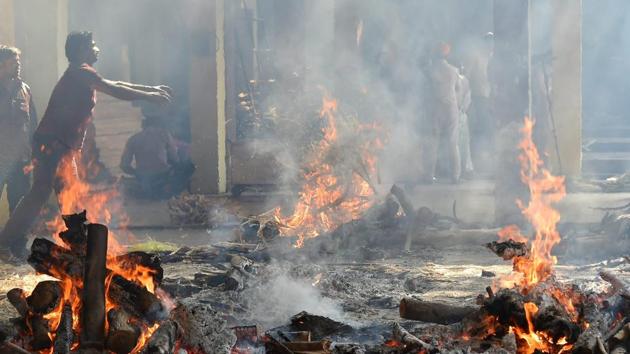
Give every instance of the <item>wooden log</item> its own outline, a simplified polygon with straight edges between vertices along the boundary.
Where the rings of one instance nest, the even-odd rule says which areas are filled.
[[[28,310],[28,305],[26,299],[25,292],[21,289],[15,288],[10,290],[7,294],[7,298],[13,307],[16,309],[20,316],[24,318],[27,314]]]
[[[56,281],[43,281],[38,283],[31,294],[26,300],[30,309],[35,313],[42,314],[46,314],[58,307],[63,295],[63,290],[60,282]]]
[[[34,315],[29,317],[27,321],[32,333],[32,339],[29,343],[30,349],[37,351],[46,349],[51,348],[52,342],[49,336],[50,329],[49,327],[48,320],[44,319],[41,315]]]
[[[66,301],[63,307],[60,322],[56,330],[55,341],[54,340],[53,353],[56,354],[69,354],[71,350],[74,339],[73,326],[73,315],[72,308],[70,303]]]
[[[160,256],[155,255],[144,252],[138,251],[121,255],[116,257],[116,262],[121,268],[135,270],[137,266],[141,266],[147,268],[151,270],[154,282],[157,285],[161,284],[163,277],[163,269],[161,266]]]
[[[173,353],[177,337],[178,329],[176,322],[169,320],[161,325],[153,334],[142,351],[143,354],[169,354]]]
[[[33,242],[29,262],[37,272],[45,274],[61,279],[68,277],[72,277],[76,279],[81,279],[83,275],[84,259],[71,252],[70,250],[58,246],[46,239],[38,238]],[[114,275],[109,290],[109,296],[117,304],[123,307],[127,312],[136,316],[152,322],[165,318],[165,311],[158,298],[142,286],[133,282],[127,280],[119,275]]]
[[[111,351],[117,354],[126,354],[131,352],[136,346],[141,333],[140,327],[130,324],[130,315],[120,308],[116,308],[109,311],[107,317],[108,315],[109,330],[106,341],[106,348]]]
[[[479,311],[479,309],[474,307],[455,306],[442,303],[420,301],[412,298],[403,298],[400,303],[399,309],[400,317],[407,319],[420,321],[424,322],[442,324],[446,325],[460,322],[466,317]]]
[[[397,341],[407,346],[407,349],[415,349],[429,351],[433,351],[435,348],[431,345],[419,339],[410,333],[402,327],[397,323],[393,323],[393,338]]]
[[[162,302],[158,299],[156,295],[150,292],[144,287],[126,279],[119,275],[113,275],[109,290],[109,297],[112,302],[120,306],[131,315],[145,320],[151,323],[165,319],[168,315],[167,311]]]
[[[5,342],[1,344],[0,345],[0,354],[31,354],[30,352],[10,342]]]
[[[31,253],[28,259],[28,263],[39,273],[46,274],[62,280],[67,277],[75,279],[83,279],[84,266],[82,258],[65,248],[59,246],[47,239],[41,238],[36,238],[31,247]]]
[[[88,227],[88,234],[87,247],[82,298],[83,305],[81,317],[81,324],[80,347],[101,350],[103,349],[105,337],[105,288],[107,245],[108,231],[106,226],[99,224],[90,224]]]

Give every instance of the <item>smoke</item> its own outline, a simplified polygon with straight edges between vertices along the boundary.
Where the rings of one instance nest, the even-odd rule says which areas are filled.
[[[303,311],[341,321],[344,317],[340,304],[333,300],[322,296],[318,289],[306,279],[294,277],[279,267],[271,266],[272,273],[256,286],[252,286],[243,291],[241,297],[249,303],[247,315],[265,328],[270,328],[286,324],[287,319]]]

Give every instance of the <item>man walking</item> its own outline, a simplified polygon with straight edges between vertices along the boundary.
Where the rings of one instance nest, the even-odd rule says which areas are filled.
[[[4,186],[7,186],[7,196],[10,213],[14,210],[18,202],[28,191],[30,187],[30,174],[26,168],[29,164],[30,156],[31,139],[37,123],[37,117],[29,86],[21,80],[20,73],[21,66],[20,61],[20,50],[14,47],[0,45],[0,152],[0,196]]]
[[[34,134],[32,158],[34,166],[33,175],[33,184],[30,190],[20,202],[6,224],[0,235],[0,245],[4,248],[0,255],[5,261],[15,261],[24,257],[27,233],[53,189],[57,169],[62,161],[73,162],[74,154],[81,149],[87,124],[91,121],[96,99],[95,90],[123,100],[145,100],[157,103],[165,103],[170,101],[170,88],[163,86],[146,86],[107,80],[100,76],[92,66],[97,61],[99,50],[92,38],[92,32],[71,32],[67,37],[65,51],[69,66],[54,88],[45,113]]]

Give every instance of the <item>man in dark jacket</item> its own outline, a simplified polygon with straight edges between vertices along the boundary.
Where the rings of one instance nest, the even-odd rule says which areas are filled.
[[[27,193],[30,187],[30,174],[29,169],[31,140],[37,123],[37,117],[29,86],[20,78],[20,50],[14,47],[0,45],[0,152],[0,196],[6,184],[9,209],[12,213],[21,198]]]

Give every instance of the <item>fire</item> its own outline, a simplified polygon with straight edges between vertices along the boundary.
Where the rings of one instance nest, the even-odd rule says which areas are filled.
[[[112,222],[112,215],[117,215],[123,227],[126,222],[125,214],[120,211],[116,203],[118,195],[116,189],[100,190],[78,178],[81,174],[73,156],[69,155],[64,157],[57,171],[57,178],[59,179],[61,188],[57,194],[61,215],[73,214],[88,208],[90,222],[94,222],[106,224]],[[124,248],[116,241],[116,236],[111,231],[108,240],[108,252],[107,267],[110,271],[105,280],[106,298],[106,312],[118,306],[109,297],[109,286],[114,276],[119,275],[143,286],[153,294],[157,290],[154,281],[154,270],[140,265],[129,266],[118,262],[116,256],[124,252]],[[63,297],[56,309],[44,316],[51,329],[50,337],[54,342],[55,334],[60,325],[64,304],[71,304],[73,316],[72,320],[75,333],[80,333],[80,315],[82,306],[81,291],[83,287],[83,279],[64,277],[63,272],[56,272],[52,268],[51,273],[60,280],[63,293]],[[66,227],[60,215],[48,222],[47,226],[53,233],[53,237],[58,245],[65,248],[65,244],[58,236],[59,232],[64,231]],[[131,353],[136,353],[140,351],[148,339],[160,325],[156,324],[151,327],[141,324],[142,333],[136,347]],[[110,325],[106,323],[107,329]],[[75,343],[75,347],[79,344]]]
[[[553,341],[546,333],[534,331],[533,316],[538,312],[538,308],[536,304],[529,302],[524,304],[524,308],[528,325],[528,327],[526,331],[517,327],[512,327],[510,328],[518,338],[522,340],[525,344],[520,346],[516,354],[533,354],[538,351],[540,352],[558,354],[567,353],[572,349],[572,345],[566,343],[566,339],[562,338],[555,343]]]
[[[136,346],[131,352],[132,353],[139,353],[143,348],[146,343],[151,337],[155,331],[159,328],[159,323],[157,323],[150,327],[149,327],[145,325],[142,326],[142,332],[138,340],[138,342]]]
[[[498,233],[501,241],[512,240],[530,244],[530,252],[528,256],[518,257],[513,258],[513,266],[514,272],[501,280],[501,285],[505,287],[517,286],[523,294],[529,293],[541,283],[551,279],[554,273],[553,267],[557,262],[556,257],[552,255],[552,249],[560,242],[561,238],[556,228],[557,224],[560,220],[560,214],[552,205],[562,200],[566,194],[563,176],[555,176],[546,168],[532,139],[532,134],[534,123],[533,119],[525,118],[522,130],[523,137],[518,146],[521,151],[519,158],[521,169],[520,177],[522,182],[528,186],[530,193],[530,198],[528,202],[517,200],[517,204],[526,218],[534,228],[533,241],[523,235],[516,225],[507,226]],[[510,327],[520,341],[518,354],[531,354],[537,351],[558,354],[568,352],[572,346],[568,344],[564,338],[555,343],[546,333],[535,331],[533,318],[538,311],[537,305],[531,302],[524,304],[528,328]],[[573,321],[577,321],[578,314],[571,293],[550,284],[545,289],[566,311]]]
[[[395,348],[403,346],[403,344],[397,341],[392,339],[385,342],[384,345],[387,347]]]
[[[530,199],[527,203],[516,200],[523,214],[534,228],[534,239],[531,243],[529,257],[515,257],[513,263],[515,273],[502,280],[502,286],[518,285],[523,291],[529,291],[537,284],[550,278],[553,274],[553,267],[557,262],[556,257],[551,254],[553,247],[559,243],[561,239],[556,227],[560,219],[560,214],[552,205],[562,200],[566,194],[563,176],[553,176],[550,171],[546,169],[532,138],[532,132],[534,124],[533,119],[525,118],[524,125],[522,129],[523,137],[519,144],[521,152],[519,159],[521,166],[521,181],[529,187]],[[519,228],[515,225],[510,225],[499,232],[499,238],[503,241],[509,239],[519,242],[529,243],[529,239],[521,234]]]
[[[532,138],[532,134],[534,123],[533,119],[525,118],[524,125],[522,129],[523,137],[519,144],[521,152],[519,159],[521,166],[521,181],[529,187],[530,199],[528,204],[518,199],[517,203],[521,209],[523,214],[535,229],[534,239],[531,243],[530,256],[526,258],[521,257],[514,259],[514,270],[524,275],[519,286],[524,289],[530,289],[538,283],[547,279],[553,274],[553,267],[557,262],[556,257],[551,254],[553,247],[559,243],[561,239],[556,227],[560,219],[560,214],[552,205],[562,200],[566,194],[563,176],[555,176],[545,167]],[[527,238],[521,235],[516,226],[512,225],[503,230],[503,234],[509,234],[514,241],[527,242]]]
[[[120,223],[123,229],[127,222],[126,214],[120,210],[120,206],[114,202],[119,200],[118,192],[114,189],[106,190],[98,190],[92,185],[80,179],[78,176],[84,174],[79,170],[84,168],[76,163],[79,157],[71,154],[63,158],[57,171],[57,177],[61,185],[61,189],[57,192],[58,203],[60,207],[61,215],[73,214],[86,209],[90,210],[89,221],[106,224],[111,223],[114,213],[120,219]],[[59,232],[65,230],[65,225],[60,216],[46,223],[48,227],[52,232],[52,236],[58,244],[62,245],[63,243],[57,236]],[[110,236],[108,242],[108,254],[120,254],[124,250],[117,241],[117,236],[113,234],[110,229]]]
[[[279,207],[274,212],[275,219],[281,226],[281,231],[284,236],[298,236],[296,247],[302,247],[305,239],[315,237],[324,232],[328,232],[342,224],[359,218],[365,210],[373,205],[374,190],[368,179],[376,172],[376,158],[374,152],[383,146],[377,138],[373,138],[360,145],[355,160],[361,161],[344,161],[343,150],[350,150],[354,148],[342,144],[346,140],[354,144],[355,140],[342,129],[341,133],[337,118],[338,105],[337,100],[324,96],[320,115],[326,125],[322,128],[323,137],[316,146],[312,157],[305,167],[304,182],[292,215],[284,217]],[[377,125],[358,125],[347,129],[353,134],[367,134],[378,129]],[[340,167],[342,161],[350,165]],[[341,170],[345,168],[351,171]]]

